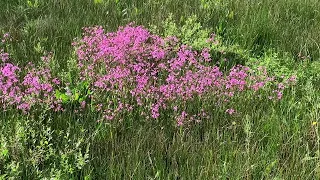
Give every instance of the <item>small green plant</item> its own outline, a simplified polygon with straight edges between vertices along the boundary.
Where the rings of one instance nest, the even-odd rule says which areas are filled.
[[[27,0],[27,3],[28,7],[33,8],[38,8],[40,6],[39,1],[40,0]]]
[[[81,103],[85,101],[85,102],[89,102],[90,100],[90,96],[94,92],[90,91],[89,84],[88,82],[84,81],[82,82],[73,87],[70,87],[68,86],[61,90],[56,90],[55,93],[56,98],[61,100],[63,104]]]
[[[89,150],[90,144],[88,143],[85,130],[78,136],[72,133],[70,127],[66,130],[53,130],[51,126],[52,121],[45,110],[38,118],[34,118],[19,116],[15,116],[11,117],[16,119],[19,118],[20,121],[16,121],[7,125],[8,127],[2,129],[0,139],[0,170],[0,177],[8,179],[23,178],[49,178],[68,179],[74,177],[75,173],[82,170],[88,163],[89,157]],[[10,130],[14,130],[13,134]]]
[[[197,17],[195,16],[188,17],[183,23],[182,28],[178,27],[177,23],[173,20],[173,16],[171,13],[166,19],[161,26],[162,27],[157,27],[153,26],[152,29],[153,32],[157,32],[157,30],[159,34],[159,29],[163,29],[163,31],[162,35],[165,37],[175,36],[176,37],[182,42],[180,43],[186,44],[191,46],[196,50],[201,50],[204,48],[211,48],[213,42],[209,42],[210,34],[211,30],[209,29],[203,28]],[[214,39],[216,40],[219,38],[217,37]]]

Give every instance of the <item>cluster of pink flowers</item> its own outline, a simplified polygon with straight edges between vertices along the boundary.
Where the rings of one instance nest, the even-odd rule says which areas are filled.
[[[166,110],[173,109],[178,125],[182,125],[185,119],[193,117],[186,110],[189,103],[196,99],[204,101],[213,97],[219,97],[225,101],[229,101],[236,94],[243,93],[249,91],[255,92],[265,87],[277,86],[273,78],[268,76],[267,72],[256,73],[248,67],[238,65],[232,68],[228,74],[224,74],[217,66],[212,65],[210,54],[208,49],[204,49],[200,52],[195,51],[187,45],[181,44],[177,38],[173,37],[162,38],[156,35],[151,34],[148,30],[140,26],[135,26],[131,24],[124,27],[120,27],[117,32],[105,33],[103,27],[98,27],[84,28],[84,34],[82,39],[73,43],[76,49],[81,80],[90,82],[93,93],[92,99],[98,110],[103,111],[107,119],[112,119],[122,113],[129,112],[135,109],[149,109],[148,112],[140,112],[147,118],[151,117],[157,119],[161,115],[161,111],[165,112]],[[284,88],[280,87],[273,90],[279,100]],[[226,113],[233,114],[235,110],[228,109]],[[289,83],[282,85],[287,88]]]
[[[90,103],[83,101],[79,103],[79,108],[83,109],[87,106],[103,114],[104,119],[111,120],[116,119],[120,120],[134,111],[147,119],[151,118],[157,119],[164,114],[173,118],[177,126],[181,126],[189,122],[199,122],[204,119],[209,119],[210,115],[201,104],[218,104],[231,102],[234,96],[249,92],[258,93],[264,89],[268,89],[270,99],[282,99],[283,90],[297,81],[294,76],[284,81],[276,81],[274,77],[269,77],[266,69],[262,67],[256,70],[241,65],[235,66],[228,72],[222,72],[211,59],[209,49],[204,49],[200,52],[185,44],[180,43],[176,37],[168,37],[164,38],[152,34],[142,26],[135,26],[131,24],[124,27],[120,27],[117,32],[106,33],[102,27],[96,27],[84,28],[83,37],[73,43],[77,56],[77,68],[79,69],[78,82],[86,82],[90,91]],[[62,100],[55,96],[56,90],[67,89],[68,83],[62,83],[59,78],[52,76],[49,64],[51,59],[50,54],[42,58],[42,66],[36,66],[31,63],[22,68],[10,63],[9,55],[1,48],[0,53],[0,104],[3,109],[14,107],[28,113],[35,107],[46,108],[58,111],[63,110]],[[236,114],[237,110],[227,106],[225,112],[231,115]],[[10,37],[6,34],[1,42],[6,42]],[[202,102],[195,109],[193,102]],[[69,90],[66,94],[73,93]]]
[[[30,111],[32,107],[39,107],[44,108],[44,106],[49,106],[49,108],[56,110],[60,110],[61,106],[58,99],[55,98],[54,93],[54,89],[57,85],[58,79],[52,77],[48,62],[44,62],[44,65],[36,67],[33,64],[29,63],[29,65],[23,68],[21,68],[14,64],[9,62],[9,55],[2,50],[0,53],[0,57],[2,57],[2,61],[0,61],[0,107],[4,110],[10,107],[14,107],[21,110],[26,113],[26,112]],[[8,35],[5,35],[5,38],[8,38]],[[50,59],[50,57],[45,57],[46,59]],[[3,39],[2,42],[6,42]]]

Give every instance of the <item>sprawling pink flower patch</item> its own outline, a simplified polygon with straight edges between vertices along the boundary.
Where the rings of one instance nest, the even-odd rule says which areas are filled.
[[[217,66],[209,65],[212,60],[208,49],[204,49],[199,53],[187,45],[179,45],[179,41],[174,37],[162,38],[156,35],[151,34],[148,30],[140,26],[134,26],[130,24],[124,27],[120,27],[117,32],[105,33],[102,27],[98,27],[84,28],[84,37],[79,41],[74,43],[78,57],[78,66],[81,71],[81,79],[89,81],[94,92],[93,101],[99,105],[99,110],[106,112],[108,119],[112,119],[122,112],[128,112],[126,108],[116,109],[117,104],[124,104],[135,109],[140,107],[149,108],[149,113],[140,113],[148,117],[156,119],[161,115],[161,111],[173,107],[176,114],[177,124],[180,126],[188,114],[184,110],[187,104],[197,98],[204,101],[210,97],[219,97],[226,102],[236,94],[240,94],[249,91],[257,91],[263,88],[272,82],[272,77],[268,77],[267,73],[255,75],[249,67],[241,66],[234,66],[227,75],[222,73]],[[283,89],[276,89],[278,100]],[[231,115],[234,111],[226,111]],[[104,101],[107,99],[113,99],[113,101]]]
[[[200,52],[193,50],[190,46],[180,43],[176,37],[163,38],[152,34],[142,26],[135,26],[131,24],[124,27],[120,27],[117,32],[106,33],[102,27],[94,27],[84,28],[84,33],[81,39],[73,43],[77,53],[78,83],[88,84],[90,102],[79,98],[79,93],[73,98],[79,101],[79,108],[84,109],[88,106],[96,111],[101,113],[105,119],[109,120],[125,118],[126,114],[138,113],[147,119],[151,118],[156,119],[167,113],[171,113],[170,117],[174,118],[178,127],[192,121],[199,122],[210,117],[201,104],[227,105],[234,97],[247,93],[258,93],[266,88],[271,94],[268,95],[270,99],[282,99],[284,89],[293,84],[297,80],[294,76],[283,82],[277,82],[274,77],[270,77],[264,67],[254,70],[248,67],[239,65],[235,66],[227,73],[222,72],[217,66],[213,65],[209,49],[204,49]],[[0,104],[4,110],[10,106],[27,112],[37,107],[46,107],[58,111],[62,109],[61,97],[67,101],[75,92],[71,92],[66,82],[62,83],[59,77],[53,77],[49,64],[51,59],[49,55],[42,58],[42,66],[35,66],[30,63],[25,67],[19,67],[10,63],[9,54],[0,49]],[[224,111],[231,115],[239,113],[235,108],[227,107]],[[56,96],[56,91],[65,88],[67,92],[63,95]],[[10,38],[6,35],[1,42],[5,42]],[[194,107],[193,102],[200,102],[199,106]]]
[[[0,65],[0,104],[4,110],[10,107],[15,107],[25,112],[30,111],[32,107],[40,106],[42,109],[45,106],[55,109],[60,109],[59,100],[55,98],[54,93],[54,88],[59,80],[51,76],[51,72],[48,66],[42,66],[36,67],[30,63],[22,69],[15,65],[10,63],[2,62]],[[28,73],[24,74],[23,75],[22,70]]]

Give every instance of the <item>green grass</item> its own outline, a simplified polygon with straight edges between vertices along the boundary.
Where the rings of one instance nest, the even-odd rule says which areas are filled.
[[[163,179],[269,179],[277,178],[290,179],[313,179],[319,177],[318,173],[319,163],[319,145],[318,126],[311,123],[319,121],[320,97],[310,85],[303,87],[298,87],[288,90],[286,97],[281,103],[268,103],[264,100],[250,96],[239,100],[241,104],[235,107],[242,113],[238,116],[232,117],[217,109],[212,110],[214,115],[210,121],[204,122],[189,129],[179,129],[157,122],[146,122],[135,119],[128,119],[116,125],[95,122],[100,118],[89,112],[82,116],[72,115],[72,111],[60,114],[49,114],[43,113],[37,117],[26,117],[7,112],[2,112],[1,125],[1,138],[6,138],[6,147],[11,153],[9,159],[13,162],[21,162],[20,166],[28,167],[18,175],[21,179],[53,176],[62,171],[61,179],[81,179],[89,175],[93,179],[144,179],[148,178]],[[73,159],[79,152],[83,154],[79,157],[89,156],[85,160],[85,165],[79,169],[76,168],[81,161]],[[89,143],[91,148],[86,154],[86,148]],[[52,174],[48,167],[55,168]],[[66,155],[65,160],[60,155]],[[68,168],[74,168],[69,173]],[[66,164],[62,163],[67,159]],[[167,121],[171,119],[162,119]]]
[[[270,0],[264,1],[260,0],[256,1],[223,0],[197,1],[153,1],[131,0],[126,1],[104,0],[99,3],[94,3],[94,1],[80,0],[58,1],[51,0],[45,1],[40,1],[36,7],[32,2],[29,6],[26,0],[19,0],[13,1],[5,0],[0,3],[0,30],[8,31],[12,32],[19,41],[17,49],[19,49],[18,56],[24,58],[34,59],[36,55],[33,48],[39,42],[48,50],[55,51],[57,58],[62,65],[65,62],[70,51],[70,44],[74,38],[81,34],[81,28],[85,26],[100,25],[105,26],[107,30],[115,30],[119,25],[123,25],[133,21],[146,26],[153,25],[159,25],[171,12],[177,20],[183,19],[191,15],[197,15],[204,26],[212,28],[217,33],[221,35],[231,44],[235,43],[258,54],[270,48],[274,48],[281,52],[289,52],[296,57],[300,51],[303,56],[311,56],[312,59],[317,60],[320,56],[319,44],[320,40],[320,23],[320,6],[319,1],[313,0],[296,0],[282,1]],[[36,0],[29,0],[34,3]]]
[[[300,53],[305,56],[309,55],[315,60],[319,59],[319,26],[320,28],[319,20],[320,16],[319,11],[319,1],[309,0],[305,1],[299,0],[292,0],[284,1],[280,0],[252,1],[227,0],[220,3],[224,9],[219,11],[220,6],[216,7],[219,15],[215,16],[216,12],[215,10],[209,17],[215,17],[208,20],[208,25],[214,26],[221,25],[221,31],[231,42],[238,43],[258,54],[271,47],[275,48],[281,51],[289,52],[296,56]]]
[[[134,21],[147,27],[158,26],[160,33],[166,31],[162,28],[162,22],[171,13],[178,26],[182,25],[186,18],[192,15],[196,15],[204,28],[210,28],[223,38],[224,47],[230,48],[237,45],[232,55],[244,57],[248,64],[250,57],[256,57],[274,73],[298,72],[300,79],[298,84],[285,92],[284,98],[281,102],[275,103],[249,94],[245,97],[240,97],[234,106],[241,114],[229,117],[221,108],[212,109],[212,118],[191,128],[180,129],[167,124],[172,120],[166,116],[157,121],[147,121],[130,116],[122,122],[112,123],[96,123],[102,117],[89,111],[81,115],[73,113],[73,107],[69,107],[68,112],[52,113],[41,112],[30,117],[13,111],[0,112],[0,179],[7,179],[12,176],[18,179],[37,179],[52,177],[59,179],[316,179],[320,178],[320,140],[318,127],[320,119],[320,93],[319,62],[303,62],[296,56],[300,51],[303,56],[310,56],[311,61],[317,61],[320,57],[320,2],[315,0],[265,0],[249,1],[233,0],[188,1],[177,0],[173,1],[165,0],[150,1],[134,0],[102,0],[98,1],[76,0],[55,0],[39,1],[37,5],[34,0],[2,0],[0,4],[0,31],[11,33],[15,40],[10,50],[14,60],[20,64],[30,61],[37,62],[45,49],[54,52],[54,59],[57,64],[56,74],[66,69],[73,52],[71,44],[74,38],[81,36],[83,26],[102,25],[109,31],[116,30],[118,26]],[[274,52],[277,56],[269,55],[270,49]]]

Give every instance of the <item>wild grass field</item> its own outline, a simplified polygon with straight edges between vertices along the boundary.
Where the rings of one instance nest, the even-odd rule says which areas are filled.
[[[160,0],[0,0],[0,179],[197,179],[320,179],[320,142],[319,131],[320,109],[320,1],[313,0]]]

